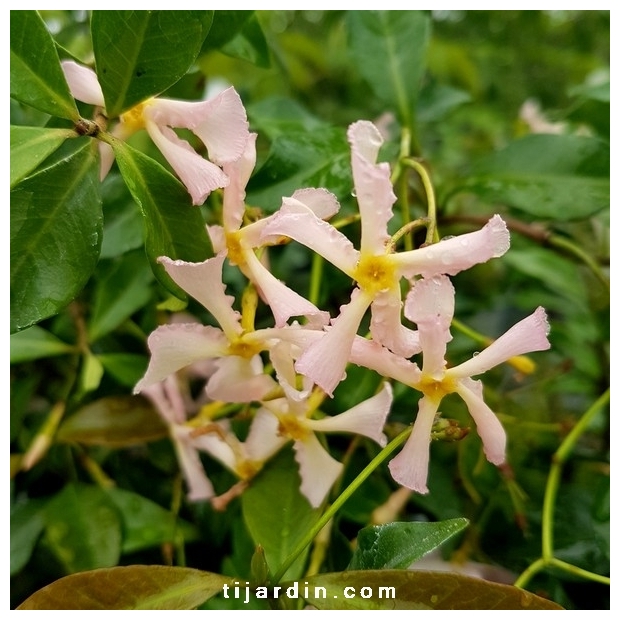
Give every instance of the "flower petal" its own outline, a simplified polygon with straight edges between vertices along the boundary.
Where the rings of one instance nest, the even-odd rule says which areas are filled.
[[[321,505],[331,488],[343,469],[343,465],[333,458],[320,443],[314,434],[310,433],[304,441],[298,441],[294,442],[295,458],[299,465],[301,480],[301,492],[308,500],[313,508],[317,508]]]
[[[464,400],[472,417],[476,424],[476,430],[482,441],[485,454],[488,460],[495,465],[499,465],[505,462],[506,435],[502,426],[494,412],[487,406],[482,397],[482,382],[469,379],[463,379],[458,382],[457,392]]]
[[[96,74],[92,69],[78,64],[72,61],[66,60],[61,62],[61,66],[69,87],[72,96],[76,99],[85,103],[101,107],[105,107],[105,100]]]
[[[465,362],[448,370],[446,374],[455,378],[469,377],[478,375],[506,361],[512,357],[530,352],[546,350],[550,348],[550,344],[547,338],[549,327],[545,310],[540,306],[534,313],[516,324],[481,352]]]
[[[148,345],[151,352],[151,358],[146,373],[134,388],[134,393],[138,393],[149,386],[162,380],[170,375],[194,362],[210,358],[214,358],[226,354],[228,346],[228,340],[218,328],[196,324],[161,325],[148,337]]]
[[[192,263],[179,260],[175,261],[163,256],[158,259],[174,282],[206,308],[215,318],[228,338],[232,340],[242,332],[240,322],[240,314],[232,308],[234,297],[226,295],[225,286],[222,280],[222,270],[225,256],[221,254],[200,263]]]
[[[178,426],[174,427],[173,442],[179,463],[188,487],[188,499],[195,502],[207,500],[215,495],[213,487],[205,472],[199,455],[196,449],[191,444],[191,440],[189,436],[190,428]]]
[[[260,408],[256,413],[244,444],[246,455],[249,460],[259,462],[264,462],[281,449],[290,440],[280,435],[278,431],[279,427],[279,420],[273,413],[264,408]]]
[[[419,336],[417,332],[402,325],[401,320],[401,309],[400,288],[393,288],[386,291],[379,292],[375,297],[371,306],[372,316],[370,327],[371,334],[375,340],[398,355],[408,358],[421,351]]]
[[[181,139],[168,127],[161,127],[147,119],[146,128],[151,138],[186,187],[191,196],[194,205],[201,205],[209,194],[215,189],[225,187],[229,184],[229,179],[219,167],[197,154],[187,141]]]
[[[222,218],[223,227],[226,232],[236,231],[241,227],[245,210],[246,187],[256,163],[256,142],[257,134],[251,132],[248,136],[245,148],[241,156],[237,159],[223,165],[223,171],[228,176],[230,181],[224,192]]]
[[[442,374],[445,368],[445,363],[446,344],[451,341],[450,326],[454,314],[455,290],[447,276],[437,276],[419,280],[414,283],[407,297],[405,308],[405,316],[417,324],[420,344],[423,352],[423,370],[432,376]]]
[[[295,203],[285,201],[280,209],[263,229],[261,237],[262,242],[268,242],[272,236],[285,236],[295,240],[317,253],[348,275],[352,277],[356,266],[359,260],[359,253],[348,238],[332,226],[318,217],[296,200]]]
[[[256,355],[250,360],[237,356],[231,356],[223,357],[216,362],[218,369],[210,378],[206,387],[206,393],[211,399],[226,402],[246,402],[259,401],[276,388],[277,384],[271,377],[263,372],[263,367],[260,356]]]
[[[431,431],[439,402],[425,396],[419,400],[419,408],[412,432],[401,452],[389,462],[389,469],[395,481],[408,488],[423,494],[428,493],[427,483],[430,449]]]
[[[340,308],[340,315],[333,321],[333,325],[322,338],[313,343],[305,350],[296,363],[295,367],[298,372],[308,377],[323,389],[328,395],[332,396],[333,391],[343,378],[355,337],[361,321],[372,299],[369,295],[355,288],[352,295],[350,303]]]
[[[409,278],[419,275],[430,277],[440,274],[454,275],[477,264],[485,262],[492,258],[501,256],[508,250],[510,243],[510,235],[505,223],[499,215],[495,215],[483,228],[478,231],[453,237],[425,247],[391,255],[391,259],[397,266],[402,275]]]
[[[376,127],[368,121],[358,121],[350,126],[347,133],[351,148],[351,162],[356,195],[361,215],[362,232],[360,249],[362,253],[377,254],[383,253],[390,238],[387,229],[387,224],[392,216],[392,205],[396,200],[390,179],[390,169],[387,163],[376,164],[376,161],[383,139]]]
[[[382,390],[374,396],[360,403],[347,411],[337,415],[317,420],[307,420],[307,424],[313,431],[332,432],[346,432],[358,434],[368,437],[383,447],[387,444],[386,436],[382,433],[392,402],[392,390],[389,383],[384,382]]]
[[[150,400],[164,420],[169,424],[183,424],[187,419],[185,404],[179,388],[176,376],[172,374],[162,381],[149,386],[142,390],[141,394]]]

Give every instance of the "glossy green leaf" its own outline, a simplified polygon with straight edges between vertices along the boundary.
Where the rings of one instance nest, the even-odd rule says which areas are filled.
[[[31,172],[63,143],[67,139],[76,135],[73,130],[48,128],[11,126],[10,133],[11,144],[10,165],[10,187],[12,188]]]
[[[147,303],[151,295],[150,284],[153,278],[151,270],[143,252],[137,252],[126,255],[120,260],[109,266],[97,284],[93,308],[88,327],[89,340],[93,342],[115,329],[119,325]]]
[[[83,407],[70,417],[66,418],[61,425],[57,434],[58,441],[67,442],[75,442],[87,445],[101,445],[115,448],[128,446],[159,439],[167,435],[167,427],[147,400],[139,396],[120,396],[102,398]]]
[[[121,521],[117,510],[102,488],[70,483],[48,503],[45,510],[45,541],[68,573],[113,566],[119,561],[121,549]]]
[[[15,10],[10,12],[10,45],[11,49],[10,70],[10,84],[11,96],[18,100],[53,116],[74,120],[79,119],[79,114],[62,71],[57,51],[53,40],[40,16],[33,10]]]
[[[459,189],[475,193],[483,200],[492,204],[507,204],[536,217],[567,220],[584,218],[609,207],[610,193],[610,158],[609,145],[602,140],[582,136],[538,134],[527,136],[479,162],[474,168],[471,175]]]
[[[284,450],[252,481],[250,486],[241,496],[244,519],[255,545],[263,547],[267,564],[272,573],[280,567],[318,517],[319,511],[311,507],[306,498],[301,495],[299,488],[301,484],[296,463],[290,450]],[[308,550],[307,548],[287,571],[285,577],[289,579],[298,578],[302,573]]]
[[[96,390],[100,385],[104,372],[103,366],[97,357],[92,352],[88,351],[83,357],[78,382],[78,393],[81,397],[88,393]]]
[[[319,609],[340,609],[381,610],[398,609],[421,610],[425,609],[446,610],[468,609],[481,610],[549,610],[562,608],[553,602],[512,586],[494,583],[480,579],[452,573],[421,571],[388,570],[374,571],[367,570],[322,574],[306,578],[308,595],[302,594],[307,601]]]
[[[229,41],[234,38],[244,25],[252,16],[255,11],[247,10],[216,10],[213,16],[213,24],[203,45],[203,52],[208,50],[219,49]]]
[[[439,522],[395,522],[382,525],[364,527],[358,534],[356,548],[348,569],[357,570],[404,569],[438,547],[444,542],[468,526],[468,520],[464,518],[458,518]]]
[[[430,17],[422,11],[385,11],[350,11],[348,15],[348,27],[351,52],[355,65],[378,98],[397,112],[403,125],[411,126],[420,83],[425,70],[425,61],[430,32]]]
[[[119,488],[113,487],[106,490],[109,497],[119,511],[123,525],[122,553],[132,553],[147,548],[167,543],[174,543],[179,539],[188,542],[199,537],[198,529],[189,523],[180,519],[154,502],[136,493]]]
[[[114,117],[144,100],[162,92],[179,80],[193,64],[210,29],[214,11],[177,11],[173,10],[135,11],[102,10],[92,12],[91,29],[98,77],[103,91],[108,115]]]
[[[125,353],[104,353],[96,355],[106,371],[117,380],[120,384],[129,388],[133,388],[144,374],[147,368],[148,363],[148,359],[145,355]]]
[[[309,131],[289,132],[276,138],[271,146],[270,152],[265,162],[258,172],[253,176],[248,185],[248,201],[261,207],[270,213],[280,207],[283,196],[291,196],[296,189],[307,187],[325,187],[338,196],[350,195],[353,187],[350,168],[350,150],[343,130],[328,127]]]
[[[10,359],[11,363],[19,363],[49,357],[71,353],[76,351],[76,347],[62,341],[46,330],[40,327],[35,325],[21,332],[10,335]]]
[[[77,295],[92,273],[97,262],[101,240],[102,219],[98,159],[93,151],[91,141],[87,139],[82,148],[66,158],[24,180],[11,191],[11,332],[17,331],[55,314]]]
[[[192,206],[190,197],[184,186],[158,163],[125,143],[115,140],[113,146],[121,173],[134,199],[139,206],[144,217],[146,232],[145,238],[146,249],[153,271],[161,283],[171,292],[182,299],[186,299],[185,293],[176,285],[157,261],[161,256],[193,262],[200,262],[212,256],[212,249],[207,234],[204,221],[198,208]]]
[[[95,570],[65,577],[38,591],[21,604],[18,609],[60,609],[101,610],[129,609],[134,610],[187,610],[194,609],[202,603],[222,591],[224,585],[231,584],[233,580],[229,577],[189,568],[161,566],[147,566],[135,565]]]
[[[221,51],[225,54],[251,62],[260,67],[266,68],[270,66],[270,61],[269,48],[259,21],[254,13],[242,25],[240,31],[228,42],[222,47]]]
[[[45,521],[43,511],[45,503],[41,500],[29,500],[11,507],[10,524],[10,574],[13,575],[21,570],[27,563],[45,525]]]

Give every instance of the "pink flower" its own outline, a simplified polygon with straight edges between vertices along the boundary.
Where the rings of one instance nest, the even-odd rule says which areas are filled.
[[[475,423],[477,431],[482,440],[485,454],[488,460],[497,465],[504,463],[506,440],[505,432],[496,416],[483,400],[482,383],[471,378],[513,357],[521,354],[549,349],[550,344],[547,338],[549,327],[544,309],[539,307],[535,312],[515,325],[488,347],[468,361],[452,368],[446,368],[445,355],[446,345],[451,339],[449,328],[454,312],[454,289],[447,276],[437,276],[416,282],[407,298],[404,315],[417,324],[423,355],[423,365],[421,373],[415,371],[407,384],[423,392],[412,433],[403,449],[389,464],[390,471],[397,482],[420,493],[428,492],[426,484],[428,468],[430,436],[434,420],[443,397],[451,393],[456,393],[464,400]],[[394,366],[399,379],[403,380],[402,368]],[[388,375],[392,374],[388,368],[384,368]]]
[[[121,115],[120,122],[113,128],[112,135],[124,140],[140,129],[146,129],[152,139],[187,188],[195,205],[202,204],[211,191],[228,185],[229,179],[220,167],[236,160],[242,155],[249,134],[246,113],[239,96],[232,87],[212,99],[201,102],[190,102],[159,98],[148,99]],[[76,99],[95,106],[105,107],[104,97],[94,71],[70,61],[62,61],[62,67],[72,94]],[[210,161],[198,155],[188,142],[178,137],[172,127],[189,129],[201,140],[208,150]],[[112,148],[101,141],[100,145],[101,161],[101,179],[105,177],[113,162]]]
[[[342,378],[360,322],[370,306],[372,313],[370,328],[373,339],[401,356],[409,357],[421,350],[417,333],[401,324],[400,279],[420,275],[427,277],[438,274],[453,275],[474,265],[502,255],[509,248],[509,232],[499,216],[495,216],[479,231],[455,237],[427,247],[406,252],[392,253],[387,225],[392,216],[392,206],[395,201],[388,164],[376,162],[382,139],[377,129],[369,121],[359,121],[350,126],[348,134],[352,154],[351,161],[356,195],[361,215],[361,235],[360,250],[356,249],[346,236],[301,205],[284,205],[263,229],[263,236],[284,235],[296,240],[319,254],[358,283],[349,303],[341,307],[339,316],[333,320],[327,335],[309,346],[299,359],[296,368],[330,394]]]

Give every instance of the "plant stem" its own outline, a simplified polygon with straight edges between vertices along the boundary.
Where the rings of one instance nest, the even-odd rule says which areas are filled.
[[[384,448],[372,460],[349,485],[343,492],[326,510],[318,520],[309,530],[297,546],[285,560],[276,572],[271,580],[271,584],[278,584],[281,580],[288,569],[295,561],[298,557],[336,513],[377,467],[409,437],[412,427],[409,427],[403,431],[396,437]]]

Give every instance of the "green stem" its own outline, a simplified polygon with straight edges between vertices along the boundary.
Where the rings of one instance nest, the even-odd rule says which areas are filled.
[[[310,529],[294,550],[291,553],[276,572],[271,580],[271,584],[278,584],[281,580],[288,569],[328,522],[378,466],[408,438],[413,428],[409,427],[403,431],[396,437],[384,448],[372,460],[358,475],[343,492],[327,509],[314,525]]]
[[[550,235],[547,240],[547,244],[555,248],[561,249],[575,256],[588,266],[593,273],[609,293],[610,289],[610,283],[608,278],[603,272],[597,261],[593,259],[590,255],[577,245],[564,237],[557,235]]]
[[[308,298],[310,302],[316,306],[318,306],[321,282],[322,278],[324,261],[323,257],[316,253],[313,254],[312,263],[310,285],[309,296]]]
[[[429,225],[427,230],[426,243],[429,244],[435,242],[437,217],[436,208],[436,203],[434,191],[428,172],[422,164],[413,158],[407,158],[403,160],[404,164],[413,168],[417,171],[423,183],[427,199],[427,214],[429,221]]]

